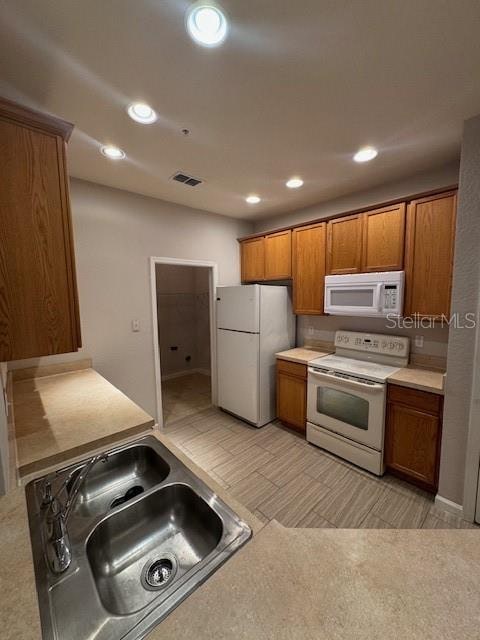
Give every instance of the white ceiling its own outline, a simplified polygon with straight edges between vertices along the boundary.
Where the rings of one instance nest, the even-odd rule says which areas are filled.
[[[0,93],[63,117],[77,124],[69,148],[69,165],[72,176],[235,217],[258,218],[295,209],[442,164],[458,156],[463,120],[480,113],[480,1],[471,0],[220,0],[231,21],[231,33],[223,46],[213,49],[200,48],[189,39],[184,28],[184,14],[191,1],[179,0],[0,0]],[[130,100],[147,100],[159,113],[159,122],[150,126],[137,125],[124,112]],[[377,160],[361,166],[350,161],[353,153],[364,144],[373,144],[381,150]],[[128,158],[120,163],[107,160],[99,152],[100,144],[112,143],[124,148]],[[177,169],[206,180],[195,189],[168,180]],[[298,174],[304,178],[305,186],[295,192],[284,188],[286,178]],[[263,197],[261,205],[247,205],[243,198],[252,191]],[[188,138],[181,135],[184,126],[192,131]]]

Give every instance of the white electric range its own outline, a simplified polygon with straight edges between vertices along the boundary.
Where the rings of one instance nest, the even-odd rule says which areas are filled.
[[[337,331],[335,335],[335,354],[318,358],[310,362],[308,368],[307,416],[307,440],[378,475],[382,475],[384,471],[383,455],[386,396],[386,381],[389,376],[408,364],[409,350],[409,339],[405,337],[344,331]]]

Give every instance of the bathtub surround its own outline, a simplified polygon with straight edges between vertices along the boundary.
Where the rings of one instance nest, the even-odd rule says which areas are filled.
[[[161,370],[162,380],[197,371],[210,375],[210,337],[209,314],[209,269],[204,267],[194,267],[178,265],[155,264],[156,275],[157,309]]]

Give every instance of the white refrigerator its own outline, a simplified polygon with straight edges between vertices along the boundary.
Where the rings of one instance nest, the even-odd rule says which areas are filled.
[[[284,286],[254,285],[219,287],[217,291],[217,362],[218,406],[259,428],[276,418],[275,401],[275,353],[293,347],[295,342],[295,318],[293,314],[289,290]]]

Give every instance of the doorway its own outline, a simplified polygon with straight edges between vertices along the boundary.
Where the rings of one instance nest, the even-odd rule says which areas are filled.
[[[155,376],[157,407],[157,421],[160,428],[202,411],[216,404],[216,371],[215,293],[217,282],[217,267],[215,263],[167,258],[151,258],[151,273],[154,353],[155,357]]]

